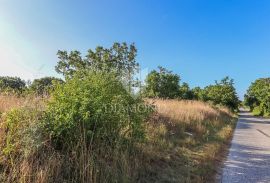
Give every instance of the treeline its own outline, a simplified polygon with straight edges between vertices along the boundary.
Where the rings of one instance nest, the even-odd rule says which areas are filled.
[[[191,89],[188,83],[184,82],[180,84],[181,79],[179,75],[172,72],[163,67],[159,66],[157,70],[154,70],[149,73],[146,78],[145,83],[140,89],[139,93],[141,97],[150,98],[176,99],[185,100],[198,100],[228,107],[232,110],[237,110],[240,103],[234,85],[233,79],[226,77],[220,81],[212,85],[207,86],[204,88],[196,87]],[[132,77],[138,68],[138,64],[133,61],[130,63],[115,63],[115,66],[111,63],[107,65],[103,63],[97,63],[87,66],[87,62],[83,61],[80,57],[80,53],[76,51],[69,54],[64,51],[59,51],[58,53],[60,61],[56,67],[56,72],[63,74],[67,81],[69,79],[78,71],[85,71],[86,67],[96,72],[99,70],[105,72],[112,72],[121,77],[121,82],[125,82],[126,88],[130,91],[135,87],[142,86],[137,83],[139,82]],[[27,82],[17,77],[0,77],[0,89],[1,93],[5,92],[19,94],[35,94],[40,96],[47,95],[52,92],[57,84],[63,84],[65,80],[53,77],[47,77],[36,79],[32,82]],[[247,104],[250,105],[251,109],[260,110],[265,110],[265,100],[262,100],[261,96],[254,97],[254,89],[257,86],[252,86],[249,93],[246,97]],[[98,55],[102,58],[100,47],[97,48],[97,53],[92,52],[86,57],[88,58],[95,57],[94,54]],[[75,58],[79,59],[77,61],[71,60]],[[103,60],[100,57],[99,60]],[[135,59],[135,54],[133,53]]]
[[[244,101],[245,105],[249,107],[250,109],[254,114],[254,115],[267,116],[267,117],[270,116],[270,78],[260,78],[253,82],[249,88],[246,95],[245,94],[245,99]]]
[[[63,83],[65,82],[61,79],[53,77],[45,77],[37,79],[35,79],[31,82],[32,81],[25,81],[18,77],[0,76],[0,91],[2,94],[4,93],[20,95],[31,94],[36,94],[40,96],[43,95],[49,95],[50,91],[52,91],[55,85],[59,83]]]
[[[234,86],[234,80],[227,77],[218,82],[216,80],[215,84],[207,86],[204,88],[196,87],[192,89],[189,87],[188,83],[184,82],[180,84],[181,79],[179,75],[172,72],[162,67],[158,67],[158,70],[154,70],[150,72],[146,78],[145,85],[143,89],[142,93],[144,97],[153,98],[175,99],[194,100],[199,100],[212,103],[215,105],[220,105],[225,106],[233,110],[237,110],[240,102],[237,95],[236,90]]]

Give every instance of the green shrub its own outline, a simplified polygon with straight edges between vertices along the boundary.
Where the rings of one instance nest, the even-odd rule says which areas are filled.
[[[259,116],[263,115],[263,114],[260,106],[258,106],[254,108],[252,112],[254,114],[252,115]]]
[[[127,91],[123,85],[114,74],[99,72],[88,72],[83,74],[78,73],[71,79],[67,81],[65,85],[59,86],[55,89],[51,100],[48,105],[48,109],[46,113],[45,127],[58,147],[62,147],[64,145],[73,145],[77,143],[81,134],[86,134],[87,143],[96,144],[104,144],[112,146],[121,141],[132,141],[143,138],[143,134],[142,122],[146,113],[144,110],[140,111],[136,110],[136,107],[143,106],[142,100],[133,98],[131,94]]]
[[[41,137],[42,131],[39,125],[40,125],[39,121],[43,114],[43,112],[33,108],[23,107],[17,109],[13,109],[5,114],[3,115],[4,121],[2,125],[5,130],[5,135],[2,137],[4,141],[4,145],[2,153],[10,157],[19,155],[26,156],[32,151],[33,151],[40,146],[42,142]]]

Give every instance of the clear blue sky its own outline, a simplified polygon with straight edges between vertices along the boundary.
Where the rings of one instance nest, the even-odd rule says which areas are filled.
[[[205,86],[228,75],[234,78],[239,95],[241,99],[250,82],[260,77],[269,77],[270,73],[270,0],[165,0],[161,1],[153,0],[90,0],[86,1],[50,0],[0,0],[0,75],[16,75],[27,79],[31,79],[48,75],[56,75],[53,70],[57,60],[56,53],[58,49],[70,50],[77,49],[84,53],[88,48],[93,48],[97,45],[109,46],[116,41],[120,42],[125,41],[129,43],[135,42],[138,49],[138,60],[142,68],[152,69],[161,65],[179,74],[184,82],[188,82],[192,86]]]

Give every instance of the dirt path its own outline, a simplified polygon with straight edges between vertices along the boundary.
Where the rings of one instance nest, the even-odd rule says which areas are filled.
[[[224,164],[223,172],[219,182],[226,183],[247,183],[270,182],[270,119],[265,119],[252,116],[251,114],[245,111],[241,111],[240,114],[239,119],[234,135],[228,157]]]

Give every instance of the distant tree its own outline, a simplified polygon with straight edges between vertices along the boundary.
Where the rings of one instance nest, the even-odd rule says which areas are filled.
[[[43,77],[45,78],[36,79],[33,81],[29,88],[30,90],[31,91],[39,95],[45,95],[49,93],[57,83],[63,83],[65,82],[61,79],[53,77]]]
[[[230,109],[234,110],[238,109],[240,102],[237,95],[236,90],[234,86],[234,81],[228,77],[226,77],[219,82],[216,81],[215,85],[212,85],[205,87],[202,93],[202,99],[205,101],[211,101],[215,104],[218,104],[229,107]]]
[[[190,88],[188,84],[189,83],[184,82],[180,87],[180,98],[186,100],[192,100],[194,98],[192,90],[190,90]]]
[[[20,92],[18,93],[24,92],[22,91],[26,88],[26,84],[25,81],[18,77],[13,77],[4,76],[0,77],[0,92],[10,91],[15,92]]]
[[[175,98],[179,96],[179,88],[180,76],[176,74],[174,74],[166,69],[162,67],[158,67],[159,71],[154,70],[150,72],[147,76],[145,81],[144,96],[154,98],[152,97],[167,98]]]
[[[202,89],[200,87],[196,87],[191,90],[193,97],[194,100],[201,100],[202,98]]]

